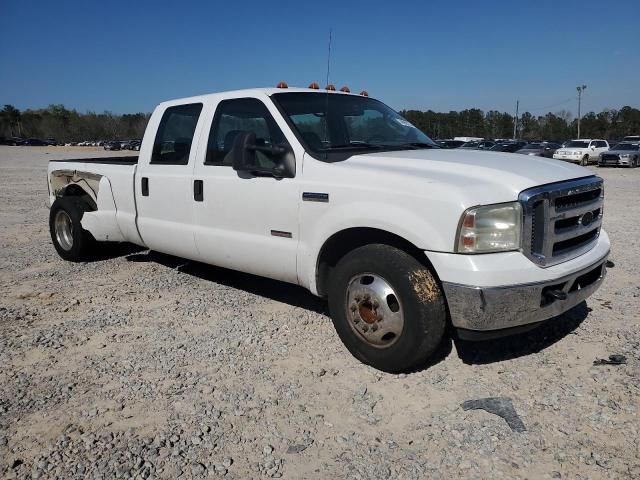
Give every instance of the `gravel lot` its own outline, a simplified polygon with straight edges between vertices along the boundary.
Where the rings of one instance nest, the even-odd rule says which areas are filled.
[[[408,375],[386,375],[356,362],[338,340],[323,303],[301,288],[127,247],[109,249],[103,260],[76,265],[59,260],[49,240],[46,176],[47,159],[117,154],[89,148],[0,147],[0,477],[9,478],[372,478],[640,478],[640,260],[640,224],[636,216],[640,182],[640,170],[596,169],[606,180],[605,227],[612,238],[614,263],[604,286],[584,304],[529,334],[481,344],[449,342],[430,368]],[[463,410],[461,402],[485,397],[510,397],[527,431],[512,431],[504,419],[482,410]],[[627,365],[594,367],[593,361],[615,353],[627,356]]]

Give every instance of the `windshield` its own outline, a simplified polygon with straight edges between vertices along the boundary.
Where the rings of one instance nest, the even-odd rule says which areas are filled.
[[[364,151],[395,150],[422,148],[438,148],[430,138],[393,110],[381,102],[367,97],[334,93],[323,94],[312,92],[276,93],[271,97],[287,118],[298,137],[312,153],[319,157],[332,161],[342,160],[355,153]]]
[[[638,151],[640,146],[640,144],[624,143],[620,143],[614,147],[616,151],[617,150]]]
[[[586,141],[571,141],[564,147],[567,148],[572,148],[570,147],[577,148],[588,148],[590,142]]]

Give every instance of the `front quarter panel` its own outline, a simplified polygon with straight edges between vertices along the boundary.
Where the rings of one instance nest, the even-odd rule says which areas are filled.
[[[316,293],[316,271],[318,258],[323,245],[331,236],[346,229],[362,227],[379,229],[401,237],[423,250],[451,251],[459,218],[465,207],[456,195],[448,195],[435,185],[423,184],[422,196],[417,196],[411,188],[403,189],[388,177],[386,187],[380,187],[380,178],[367,178],[367,172],[359,172],[357,178],[351,177],[352,173],[336,164],[326,164],[305,156],[304,178],[301,184],[300,231],[300,241],[298,249],[298,275],[301,284]],[[328,195],[328,201],[304,201],[304,193],[320,193]],[[305,180],[313,179],[312,183]]]

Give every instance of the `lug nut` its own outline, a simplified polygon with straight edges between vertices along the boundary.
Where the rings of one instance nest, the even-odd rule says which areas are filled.
[[[371,297],[370,298],[370,293],[369,295],[368,293],[364,295],[364,299],[365,301],[369,301]]]
[[[372,324],[372,328],[371,326],[373,332],[377,331],[378,327],[378,326],[374,324],[373,326]]]
[[[376,309],[379,307],[379,302],[376,300],[374,300],[372,304],[373,308]]]
[[[368,330],[368,326],[364,325],[363,328],[363,332],[367,332]]]
[[[353,312],[355,312],[357,309],[358,308],[356,303],[352,303],[350,306],[350,310]]]

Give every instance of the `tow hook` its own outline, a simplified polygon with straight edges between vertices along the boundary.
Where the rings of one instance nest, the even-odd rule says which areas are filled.
[[[606,266],[607,268],[611,268],[615,267],[615,263],[613,261],[609,260],[606,261]]]
[[[547,290],[545,293],[546,296],[552,298],[550,299],[559,300],[566,300],[568,296],[567,293],[562,290],[558,289],[555,289],[551,290]]]

